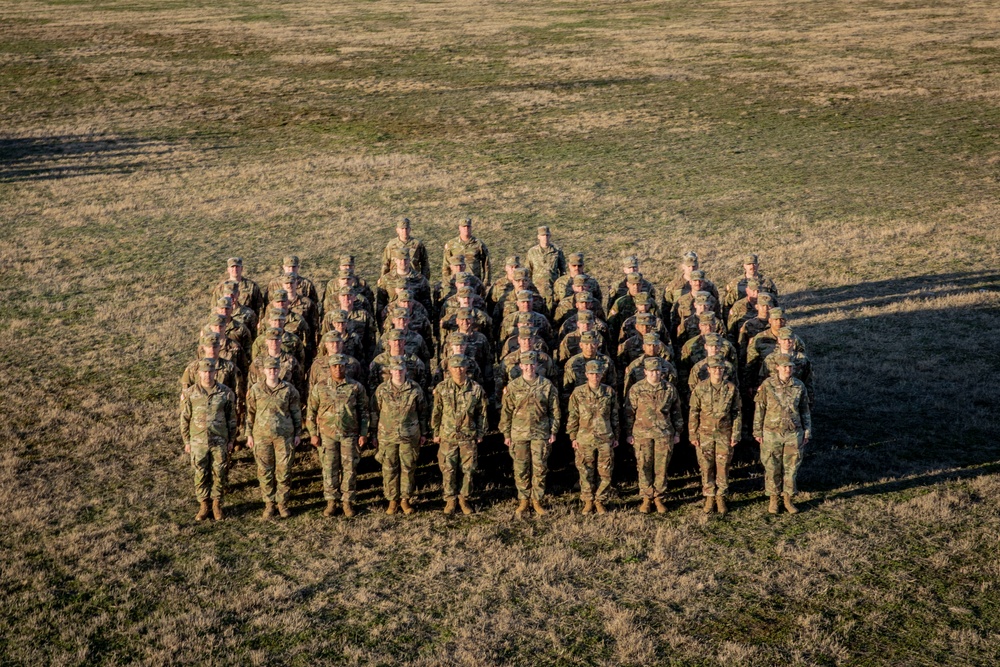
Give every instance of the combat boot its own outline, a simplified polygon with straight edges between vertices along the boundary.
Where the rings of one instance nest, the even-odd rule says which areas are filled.
[[[592,499],[588,498],[583,501],[583,505],[581,513],[587,515],[593,513],[594,509],[594,505]]]
[[[795,514],[799,511],[793,503],[791,494],[784,494],[783,498],[786,511],[790,514]]]
[[[222,507],[222,502],[221,498],[217,498],[213,500],[212,509],[213,516],[215,521],[221,521],[224,519],[224,515]]]
[[[269,520],[273,518],[275,510],[274,503],[267,502],[263,511],[262,518],[264,520]]]
[[[462,496],[458,496],[458,502],[460,507],[462,511],[465,515],[470,515],[474,513],[474,509],[469,503],[466,497]]]
[[[290,512],[285,504],[277,504],[277,509],[281,518],[285,519],[290,517]]]
[[[656,509],[657,513],[664,514],[667,510],[666,506],[662,499],[657,497],[658,498],[654,498],[654,502]]]
[[[524,514],[529,508],[529,501],[526,499],[521,499],[515,512],[516,518],[522,518]]]
[[[644,497],[639,508],[639,512],[644,514],[648,514],[651,512],[652,506],[651,500],[647,497]]]
[[[199,510],[195,517],[195,521],[201,522],[208,518],[210,511],[209,501],[205,500],[200,502]]]
[[[456,507],[456,500],[452,497],[446,498],[446,503],[443,512],[444,514],[449,515],[454,514]]]
[[[718,513],[723,514],[723,515],[727,513],[727,508],[725,500],[721,494],[716,497],[716,506]]]
[[[335,512],[336,508],[336,502],[333,500],[329,500],[323,513],[324,516],[329,517],[333,516]]]
[[[386,514],[391,515],[396,514],[398,507],[398,502],[395,500],[391,500],[386,510]]]
[[[541,503],[538,499],[532,499],[532,505],[536,513],[540,516],[546,515],[547,511],[544,508]]]
[[[706,496],[703,510],[705,514],[710,514],[713,512],[715,504],[714,497],[712,496]]]
[[[594,500],[594,508],[597,514],[601,514],[602,515],[607,513],[607,510],[603,504],[600,500]]]
[[[355,514],[351,501],[343,501],[343,510],[344,516],[349,518],[354,516]]]
[[[779,509],[778,496],[770,496],[768,511],[771,514],[777,515],[779,513]]]
[[[407,498],[403,498],[400,502],[400,507],[404,514],[409,515],[413,513],[414,509]]]

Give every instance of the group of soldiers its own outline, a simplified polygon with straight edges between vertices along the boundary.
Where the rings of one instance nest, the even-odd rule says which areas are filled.
[[[538,227],[537,242],[524,256],[506,257],[501,275],[494,276],[490,254],[467,218],[459,223],[458,236],[445,244],[440,280],[432,281],[427,250],[404,217],[384,250],[379,278],[373,286],[355,272],[354,256],[341,256],[338,273],[322,290],[301,272],[297,256],[284,257],[280,274],[260,285],[244,275],[241,257],[228,258],[226,276],[212,291],[212,312],[201,331],[198,354],[181,376],[181,433],[194,469],[198,521],[222,518],[226,473],[233,449],[244,442],[255,458],[266,519],[288,516],[290,477],[297,448],[315,447],[322,471],[326,516],[355,514],[356,473],[362,447],[373,447],[381,468],[388,514],[414,512],[415,474],[420,449],[432,441],[437,447],[446,514],[471,513],[480,446],[486,433],[498,428],[512,459],[520,518],[531,509],[543,516],[549,456],[561,433],[567,436],[575,459],[583,514],[606,513],[617,446],[623,442],[634,448],[642,513],[666,512],[667,469],[675,448],[683,439],[694,448],[701,471],[705,513],[725,513],[733,448],[743,439],[759,442],[770,512],[798,512],[793,502],[803,447],[811,439],[812,371],[802,340],[788,325],[774,282],[761,271],[756,254],[743,257],[743,271],[720,289],[701,271],[696,253],[685,253],[671,282],[660,289],[642,275],[637,257],[625,258],[620,279],[604,294],[598,281],[586,272],[583,252],[566,255],[552,241],[549,227]]]

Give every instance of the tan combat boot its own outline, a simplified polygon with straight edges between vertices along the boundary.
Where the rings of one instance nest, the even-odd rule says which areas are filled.
[[[639,508],[639,512],[645,514],[649,514],[652,509],[652,503],[649,497],[644,497]]]
[[[462,496],[459,496],[458,501],[460,507],[464,515],[470,515],[474,513],[474,509],[469,503],[466,497]]]
[[[404,514],[409,515],[413,513],[414,509],[407,498],[403,498],[400,502],[400,507]]]
[[[594,510],[594,505],[592,499],[588,498],[584,499],[582,508],[581,513],[586,515],[588,514],[592,514]]]
[[[351,501],[343,501],[343,510],[344,516],[349,518],[354,516],[355,514]]]
[[[390,501],[385,514],[392,515],[396,514],[398,507],[398,502],[395,500]]]
[[[210,513],[210,506],[208,501],[205,500],[200,502],[199,510],[195,517],[195,521],[201,522],[207,519]]]
[[[540,516],[546,515],[547,511],[544,508],[541,503],[538,499],[532,499],[532,505],[536,513]]]
[[[705,514],[711,514],[714,510],[715,505],[715,501],[713,496],[706,496],[703,510]]]
[[[799,511],[793,503],[791,494],[784,494],[784,504],[786,511],[790,514],[795,514]]]
[[[333,500],[329,500],[323,513],[324,517],[329,517],[334,515],[336,508],[336,502]]]
[[[777,515],[779,513],[779,509],[778,496],[770,496],[768,511],[771,514]]]
[[[515,512],[516,518],[522,518],[524,514],[529,508],[529,501],[526,499],[521,499]]]
[[[456,507],[456,501],[454,497],[450,497],[446,499],[446,503],[442,513],[449,515],[454,514]]]
[[[277,507],[279,514],[282,519],[290,518],[290,512],[286,505],[278,503]]]
[[[221,498],[217,498],[213,500],[212,509],[213,516],[215,521],[222,521],[224,517]]]
[[[607,513],[607,510],[603,504],[600,500],[594,500],[594,508],[597,514],[601,514],[602,515]]]
[[[716,497],[716,506],[718,513],[723,514],[723,515],[727,513],[727,508],[725,500],[721,494]]]
[[[267,502],[263,511],[262,520],[269,520],[273,518],[275,510],[274,503]]]
[[[657,513],[664,514],[667,510],[666,506],[662,499],[657,497],[658,498],[654,498],[654,502],[656,509]]]

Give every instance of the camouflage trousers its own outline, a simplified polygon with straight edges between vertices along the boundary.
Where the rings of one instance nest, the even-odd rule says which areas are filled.
[[[220,440],[212,440],[207,443],[190,444],[190,455],[194,474],[195,496],[200,503],[209,499],[221,499],[226,481],[226,467],[228,456],[226,443]]]
[[[640,495],[645,498],[663,498],[667,489],[667,470],[672,456],[673,446],[673,437],[668,435],[659,439],[647,439],[635,440],[634,446],[638,472],[638,483]]]
[[[420,450],[420,445],[416,443],[397,443],[379,441],[379,447],[376,457],[382,466],[383,486],[385,498],[390,501],[397,501],[401,498],[409,500],[414,496],[415,488],[416,466]]]
[[[575,452],[576,466],[579,472],[580,494],[582,500],[589,500],[594,499],[604,502],[607,498],[607,492],[611,485],[614,460],[614,453],[610,442],[587,445],[579,444]],[[600,481],[598,485],[597,481],[598,477]]]
[[[548,472],[548,462],[551,446],[547,440],[522,440],[511,442],[510,451],[513,461],[515,483],[519,499],[531,499],[540,500],[544,497],[546,477]]]
[[[283,505],[287,502],[290,488],[290,481],[295,449],[293,438],[276,437],[268,439],[254,439],[253,452],[257,467],[257,475],[263,500],[269,503],[277,503]]]
[[[443,478],[442,484],[444,499],[453,499],[457,494],[467,498],[471,495],[473,476],[477,469],[478,457],[478,446],[474,441],[458,442],[451,443],[442,441],[438,451],[438,462]],[[459,474],[463,479],[459,486]]]
[[[702,485],[702,492],[705,497],[720,496],[726,496],[729,484],[728,478],[733,449],[730,445],[730,439],[729,435],[721,436],[699,436],[699,446],[695,448],[701,473]]]
[[[324,492],[324,499],[328,501],[337,500],[338,488],[342,502],[354,502],[356,490],[356,471],[360,455],[357,437],[346,437],[339,440],[322,436],[319,451],[319,456],[322,472]]]
[[[797,492],[796,479],[801,459],[800,451],[803,435],[801,431],[784,434],[764,430],[760,451],[760,457],[765,470],[765,491],[768,496],[774,496],[784,494],[793,495]]]

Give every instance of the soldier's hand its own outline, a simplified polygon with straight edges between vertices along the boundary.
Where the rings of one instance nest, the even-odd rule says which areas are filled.
[[[577,440],[573,440],[571,444],[572,444],[572,448],[575,450],[578,450],[579,444]]]
[[[247,441],[247,446],[249,449],[253,449],[254,445],[254,440],[252,436],[248,436]]]
[[[631,445],[634,445],[634,438],[633,436],[629,436],[626,438],[626,442]]]
[[[227,451],[230,455],[234,452],[235,446],[235,441],[230,441],[232,442],[227,443]]]
[[[548,440],[548,444],[552,444],[555,442],[556,438],[556,436],[555,435],[551,435]]]
[[[809,443],[809,442],[811,438],[807,437],[804,437],[802,443],[803,446]]]
[[[512,440],[509,438],[504,438],[504,444],[509,447],[513,446],[512,445]]]
[[[433,438],[433,442],[437,444],[440,444],[440,436],[436,436]]]
[[[426,443],[427,439],[425,436],[420,436],[418,443],[421,447],[422,446]]]
[[[189,454],[191,450],[190,444],[186,444],[184,447],[184,451]]]
[[[367,445],[369,438],[366,436],[362,436],[360,437],[359,438],[359,448],[363,448]]]
[[[616,439],[612,441],[612,447],[613,449],[618,447],[619,443],[620,442]]]
[[[300,445],[302,440],[301,436],[295,436],[293,443],[294,446],[296,447]]]
[[[673,444],[677,444],[679,443],[681,438],[679,434],[675,434],[673,438]],[[692,444],[696,444],[698,443],[694,443]]]
[[[310,438],[310,442],[312,446],[318,448],[320,444],[320,437],[318,436],[313,436]]]
[[[738,440],[736,439],[732,439],[730,443],[730,447],[732,448],[736,446],[738,444]]]
[[[698,440],[691,440],[690,443],[692,446],[697,447],[701,444]],[[679,440],[679,436],[675,436],[675,441],[674,439],[675,445]]]
[[[755,435],[755,440],[758,444],[762,444],[762,438],[760,437],[756,437]]]

